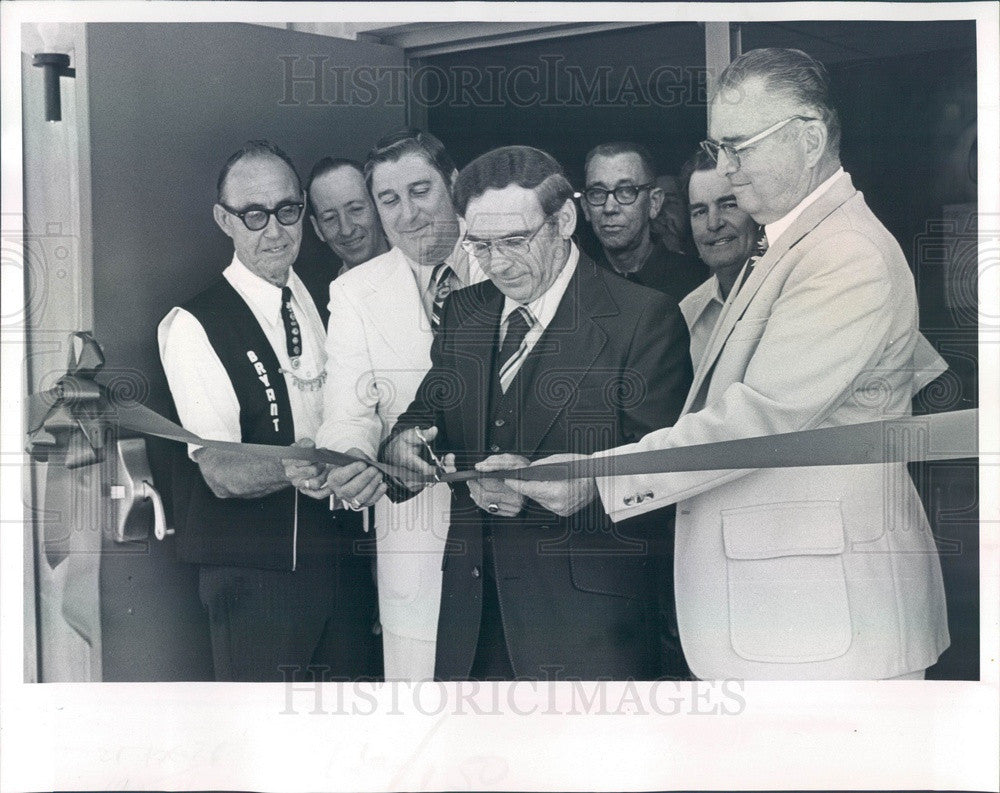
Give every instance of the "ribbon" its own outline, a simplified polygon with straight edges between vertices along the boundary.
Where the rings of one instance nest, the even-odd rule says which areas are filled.
[[[626,454],[582,458],[571,462],[542,464],[520,469],[482,473],[473,469],[440,475],[437,481],[456,482],[482,478],[513,478],[539,481],[689,471],[874,464],[978,457],[978,409],[970,409],[946,413],[893,419]],[[142,405],[113,399],[93,378],[104,362],[100,349],[90,334],[76,333],[84,343],[79,357],[72,354],[67,374],[53,390],[32,396],[29,406],[29,449],[34,459],[58,459],[71,468],[103,460],[103,422],[112,421],[123,429],[176,441],[257,457],[304,460],[342,466],[361,460],[402,481],[413,483],[436,481],[434,477],[422,477],[406,469],[325,449],[205,440]],[[69,443],[70,434],[87,442]]]

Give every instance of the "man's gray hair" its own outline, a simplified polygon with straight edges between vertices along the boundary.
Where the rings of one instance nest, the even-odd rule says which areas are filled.
[[[762,77],[768,90],[784,95],[792,101],[807,106],[826,126],[828,133],[827,151],[833,155],[839,154],[841,131],[839,116],[830,99],[829,77],[825,67],[806,53],[797,49],[775,48],[763,48],[749,51],[734,59],[720,76],[717,88],[718,94],[724,91],[737,89],[749,78]]]
[[[596,156],[611,157],[621,154],[635,154],[640,160],[644,173],[644,180],[648,182],[653,181],[657,175],[653,156],[646,146],[630,141],[616,141],[597,145],[588,152],[585,159],[584,169],[585,175],[592,161]]]

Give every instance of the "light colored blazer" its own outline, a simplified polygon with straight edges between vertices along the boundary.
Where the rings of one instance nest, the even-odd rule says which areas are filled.
[[[789,679],[876,679],[921,670],[934,663],[949,642],[940,564],[924,512],[904,464],[659,474],[598,480],[601,499],[614,520],[620,520],[677,502],[675,584],[681,641],[690,667],[699,678]],[[699,444],[908,415],[915,380],[926,381],[940,371],[914,374],[912,362],[920,340],[914,282],[898,244],[869,209],[846,173],[798,218],[757,263],[744,286],[728,299],[695,374],[683,415],[673,427],[651,433],[637,443],[614,451],[623,452]]]
[[[402,252],[395,248],[343,274],[331,283],[327,340],[327,381],[324,388],[324,419],[316,440],[318,446],[345,452],[354,446],[374,458],[399,415],[408,407],[431,364],[430,351],[433,336],[414,277]],[[440,484],[399,505],[384,497],[375,506],[380,617],[384,630],[411,638],[432,641],[436,635],[441,586],[441,563],[450,517],[450,489]]]

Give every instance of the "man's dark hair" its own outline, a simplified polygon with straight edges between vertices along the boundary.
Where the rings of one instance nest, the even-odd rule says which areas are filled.
[[[310,172],[306,182],[305,190],[308,198],[312,185],[315,180],[319,178],[342,168],[350,168],[356,171],[363,176],[364,174],[362,165],[353,159],[327,156],[316,162]],[[311,202],[309,202],[309,213],[315,215]]]
[[[233,166],[241,160],[250,157],[274,156],[286,163],[293,173],[300,193],[302,192],[302,183],[294,164],[289,156],[278,146],[267,140],[252,140],[247,142],[227,159],[220,172],[217,181],[217,202],[222,203],[226,180]]]
[[[689,190],[690,180],[693,174],[698,171],[707,171],[716,169],[716,163],[703,150],[699,148],[694,153],[682,166],[678,175],[678,180],[680,184],[682,198],[686,204],[689,203]]]
[[[373,168],[378,164],[397,161],[407,154],[414,153],[424,158],[441,176],[446,186],[451,188],[455,165],[441,141],[430,133],[408,127],[381,138],[370,152],[363,168],[363,174],[370,193]]]
[[[544,214],[548,216],[557,211],[574,192],[560,164],[552,156],[541,150],[526,146],[508,146],[492,150],[478,157],[462,169],[455,181],[453,192],[454,204],[457,212],[464,216],[470,200],[480,196],[490,189],[502,189],[513,184],[534,191]]]
[[[625,141],[620,141],[600,144],[591,149],[586,155],[584,169],[585,175],[593,158],[597,156],[610,157],[622,154],[635,154],[639,157],[645,173],[643,178],[644,182],[652,182],[656,176],[656,169],[652,154],[646,146],[637,143]]]
[[[762,77],[768,90],[782,95],[796,103],[804,105],[824,123],[828,132],[827,150],[834,155],[838,155],[841,133],[839,116],[830,99],[829,77],[825,67],[806,53],[797,49],[773,48],[763,48],[749,51],[733,60],[720,76],[717,88],[717,97],[725,90],[738,90],[740,85],[749,78]]]

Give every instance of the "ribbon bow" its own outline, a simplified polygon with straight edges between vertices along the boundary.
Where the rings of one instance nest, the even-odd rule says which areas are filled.
[[[111,407],[104,388],[93,379],[104,364],[103,351],[89,332],[76,332],[70,335],[70,348],[67,372],[53,388],[30,396],[28,400],[28,441],[26,450],[35,462],[58,462],[71,469],[101,462],[105,455],[105,432]]]

